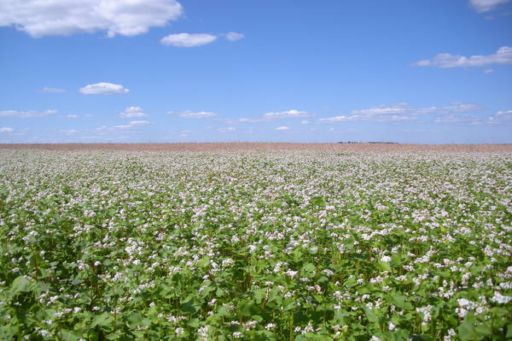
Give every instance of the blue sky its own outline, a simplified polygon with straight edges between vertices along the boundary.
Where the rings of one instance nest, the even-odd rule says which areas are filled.
[[[336,142],[345,140],[426,143],[512,143],[512,0],[417,0],[373,1],[233,0],[100,0],[80,1],[68,0],[38,1],[0,0],[0,142],[179,142],[236,141]]]

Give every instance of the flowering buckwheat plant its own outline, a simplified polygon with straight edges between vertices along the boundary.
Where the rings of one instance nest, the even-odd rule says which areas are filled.
[[[102,151],[61,152],[0,150],[0,339],[95,340],[105,339],[280,340],[408,340],[412,338],[439,340],[505,339],[512,337],[512,154],[457,154],[451,153],[391,154],[316,152],[145,153]]]

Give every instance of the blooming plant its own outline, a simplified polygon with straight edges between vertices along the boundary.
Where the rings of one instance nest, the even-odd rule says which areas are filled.
[[[73,151],[69,152],[2,150],[0,154],[0,339],[117,340],[143,339],[252,340],[471,340],[512,338],[512,158],[510,154],[361,153],[310,152],[150,153],[102,151]]]

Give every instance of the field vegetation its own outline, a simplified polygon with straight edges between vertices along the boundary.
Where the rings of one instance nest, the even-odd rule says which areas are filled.
[[[512,153],[443,153],[439,152],[357,153],[336,151],[226,152],[153,152],[96,150],[65,151],[0,149],[0,339],[63,340],[170,340],[175,339],[224,340],[468,340],[502,340],[512,337]]]

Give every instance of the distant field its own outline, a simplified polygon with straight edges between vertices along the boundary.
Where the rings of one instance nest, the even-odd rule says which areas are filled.
[[[471,145],[457,144],[437,145],[415,144],[355,144],[299,143],[170,143],[168,144],[0,144],[0,149],[31,149],[54,150],[114,150],[137,151],[193,151],[203,152],[212,151],[238,151],[242,150],[251,151],[275,151],[280,150],[315,151],[364,152],[467,152],[512,152],[512,144],[475,144]]]
[[[374,340],[504,340],[512,337],[512,159],[511,146],[489,145],[464,146],[293,144],[141,144],[137,145],[2,145],[0,151],[0,340],[24,339],[39,340]]]

